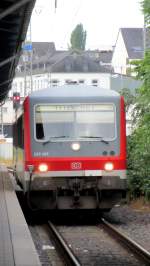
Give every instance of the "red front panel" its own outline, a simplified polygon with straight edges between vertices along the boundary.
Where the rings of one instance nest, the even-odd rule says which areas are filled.
[[[31,140],[30,129],[30,119],[29,110],[30,106],[29,103],[29,99],[28,96],[24,104],[25,112],[24,116],[25,118],[25,131],[24,129],[25,135],[25,167],[27,171],[27,165],[34,165],[35,167],[35,171],[37,171],[40,163],[47,163],[49,169],[47,170],[52,171],[60,171],[87,170],[99,170],[97,169],[103,170],[104,168],[104,164],[107,162],[111,162],[114,164],[114,168],[115,170],[119,170],[126,169],[126,134],[125,119],[124,102],[123,97],[121,97],[120,112],[121,110],[120,121],[120,147],[121,153],[120,151],[120,156],[98,157],[76,157],[72,158],[72,157],[61,158],[33,157],[31,154],[31,143],[30,138]]]

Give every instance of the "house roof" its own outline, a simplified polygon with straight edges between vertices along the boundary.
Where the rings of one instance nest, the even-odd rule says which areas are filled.
[[[42,58],[46,58],[45,59],[52,55],[55,51],[55,46],[54,42],[32,42],[32,57],[33,62],[38,62],[38,61],[40,62]],[[24,63],[24,56],[30,56],[31,52],[31,51],[27,51],[23,50],[25,51],[22,50],[22,56],[20,58],[18,65],[23,65]],[[28,43],[29,42],[25,43],[28,44]],[[31,44],[30,41],[29,44]]]
[[[70,50],[65,51],[61,50],[55,50],[55,47],[53,43],[37,43],[36,45],[40,47],[40,46],[44,45],[45,49],[36,49],[35,47],[35,43],[33,43],[33,51],[34,51],[32,60],[33,64],[33,71],[35,72],[42,68],[45,69],[45,68],[49,71],[62,73],[69,72],[73,73],[74,72],[99,72],[110,73],[110,68],[109,66],[101,65],[99,61],[94,57],[89,56],[89,54],[84,51],[82,52]],[[26,64],[26,71],[28,68],[30,72],[30,66],[28,62]],[[20,63],[24,70],[24,64],[23,60],[20,60]],[[16,75],[20,75],[20,74],[16,72]],[[42,51],[41,53],[39,52]]]
[[[103,64],[110,64],[108,63],[112,64],[111,63],[113,52],[112,50],[88,50],[84,52],[86,53],[84,54],[88,55],[88,56],[93,58],[97,61],[98,61]]]
[[[54,42],[34,42],[32,43],[33,47],[33,54],[39,55],[37,56],[40,57],[50,53],[50,54],[54,52],[56,50],[55,47],[55,46]]]
[[[57,61],[57,60],[56,60],[54,64],[51,65],[51,71],[54,72],[103,72],[107,73],[110,72],[110,69],[106,68],[108,67],[100,66],[99,62],[94,62],[96,61],[92,58],[83,53],[80,53],[72,51],[71,53],[69,52],[68,51],[68,55],[62,55],[62,61],[61,59]],[[56,53],[56,56],[58,60],[58,55]]]
[[[111,63],[113,52],[114,51],[100,51],[100,61],[106,63]]]
[[[32,42],[33,54],[33,61],[38,61],[40,62],[42,60],[49,59],[52,61],[53,59],[58,60],[66,54],[68,54],[71,52],[67,50],[56,50],[54,42]],[[94,59],[94,60],[103,64],[111,64],[111,62],[113,51],[111,50],[86,50],[79,53],[85,54],[84,55]],[[19,64],[22,64],[23,62],[22,58],[20,58]],[[24,54],[26,53],[25,51]]]
[[[144,36],[143,32],[143,28],[122,28],[120,29],[127,51],[128,55],[130,59],[141,59],[143,58],[144,44],[144,39],[143,41]]]

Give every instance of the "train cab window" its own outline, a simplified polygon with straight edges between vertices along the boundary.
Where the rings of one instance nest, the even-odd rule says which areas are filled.
[[[54,105],[43,104],[35,106],[35,136],[36,140],[41,141],[45,141],[43,140],[51,137],[56,138],[82,138],[86,140],[88,138],[100,137],[104,137],[110,140],[115,139],[116,135],[116,117],[115,106],[112,104],[78,104]]]

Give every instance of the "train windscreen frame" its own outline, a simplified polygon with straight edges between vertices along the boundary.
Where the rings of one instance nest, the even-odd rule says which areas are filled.
[[[47,139],[52,139],[52,141],[58,141],[58,139],[62,141],[68,141],[74,139],[88,140],[88,138],[104,138],[112,142],[117,137],[116,114],[116,106],[112,103],[100,103],[96,104],[92,103],[90,104],[38,104],[34,106],[34,137],[36,141],[43,142]]]

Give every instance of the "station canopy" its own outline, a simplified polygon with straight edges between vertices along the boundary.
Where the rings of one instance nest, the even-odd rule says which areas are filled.
[[[15,73],[15,69],[18,63],[19,58],[21,53],[22,43],[25,39],[28,26],[33,8],[36,0],[1,0],[0,3],[0,104],[7,98],[8,93],[11,88],[11,86]]]

